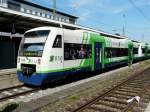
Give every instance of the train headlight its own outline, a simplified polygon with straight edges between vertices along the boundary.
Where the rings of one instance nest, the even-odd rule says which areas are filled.
[[[37,62],[39,64],[41,64],[41,59],[38,59]]]

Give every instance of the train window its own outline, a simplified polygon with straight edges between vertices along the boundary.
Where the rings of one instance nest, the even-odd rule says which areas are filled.
[[[69,43],[65,43],[64,46],[64,60],[70,60],[83,59],[87,59],[92,57],[92,45],[86,44],[77,44]]]
[[[128,49],[126,48],[105,48],[105,57],[108,58],[120,57],[124,56],[128,56]]]
[[[150,54],[150,49],[149,50],[148,48],[147,53]]]
[[[133,54],[138,54],[138,48],[133,48]]]
[[[24,37],[27,38],[39,38],[48,37],[48,36],[50,32],[50,30],[37,30],[39,31],[34,31],[25,33]]]
[[[24,56],[38,57],[41,57],[43,52],[44,47],[44,43],[30,43],[32,44],[28,43],[24,43],[22,46],[22,49],[21,47],[19,55]]]
[[[142,53],[144,54],[146,50],[144,49],[146,48],[142,48]]]
[[[61,35],[57,35],[54,42],[53,47],[54,48],[62,48],[62,36]]]

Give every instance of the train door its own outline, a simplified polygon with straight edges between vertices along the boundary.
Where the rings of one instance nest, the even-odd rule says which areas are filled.
[[[64,68],[63,67],[63,43],[62,45],[63,41],[63,35],[59,34],[58,36],[57,34],[53,45],[53,51],[55,63],[55,65],[53,65],[54,68],[57,69],[55,68],[60,69]]]
[[[102,66],[102,43],[98,42],[97,41],[94,45],[94,69],[96,70],[100,70]]]

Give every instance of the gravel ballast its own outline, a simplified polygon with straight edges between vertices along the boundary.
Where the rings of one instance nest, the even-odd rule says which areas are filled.
[[[145,60],[147,61],[137,63],[130,67],[125,67],[115,70],[92,77],[68,84],[58,87],[46,89],[47,90],[39,91],[39,92],[31,95],[29,100],[28,98],[30,97],[25,97],[27,101],[23,102],[21,100],[17,100],[22,102],[19,107],[19,108],[16,109],[15,112],[28,112],[32,111],[45,112],[66,111],[70,109],[68,108],[73,108],[73,106],[79,105],[94,97],[110,88],[120,82],[128,78],[132,75],[139,73],[150,67],[150,60]],[[32,96],[34,96],[35,98],[32,99]],[[37,95],[39,97],[35,97]]]

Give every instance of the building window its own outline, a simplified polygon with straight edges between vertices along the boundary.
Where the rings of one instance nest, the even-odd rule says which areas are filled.
[[[51,19],[53,19],[53,15],[52,14]]]
[[[66,22],[66,19],[64,17],[64,22]]]
[[[38,16],[42,16],[42,12],[41,14],[39,11]]]
[[[24,8],[24,12],[27,13],[27,9]]]
[[[38,12],[36,11],[35,10],[35,15],[38,16]]]
[[[50,20],[52,17],[50,14],[49,16]]]
[[[67,18],[66,17],[66,22],[70,23],[69,22],[69,19]]]
[[[57,18],[54,14],[52,18],[53,20],[57,20],[55,19]]]
[[[50,15],[48,14],[46,14],[46,18],[50,18]]]
[[[42,13],[42,17],[45,17],[45,13]]]
[[[61,17],[59,17],[59,21],[61,21]]]
[[[37,13],[34,11],[32,11],[32,14],[35,15]]]
[[[75,19],[71,18],[69,18],[68,22],[73,23],[71,24],[75,24]]]
[[[8,1],[7,4],[8,4],[8,8],[13,10],[20,11],[21,7],[20,4],[10,1]]]
[[[21,8],[21,12],[25,12],[25,9],[23,8]]]
[[[27,10],[27,13],[31,13],[31,10]]]
[[[63,17],[61,17],[61,21],[63,21]]]

